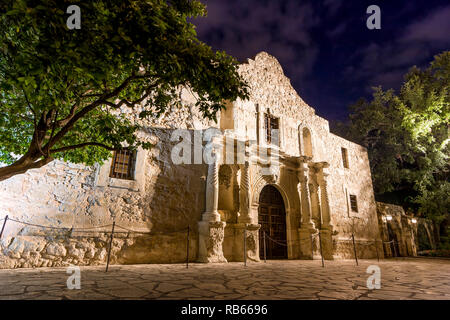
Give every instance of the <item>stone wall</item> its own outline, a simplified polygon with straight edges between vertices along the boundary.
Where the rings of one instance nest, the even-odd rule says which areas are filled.
[[[433,250],[436,246],[435,240],[435,232],[433,224],[430,220],[421,218],[415,218],[411,215],[407,215],[401,206],[379,202],[377,202],[377,211],[381,236],[384,243],[383,247],[386,257],[405,256],[417,256],[419,249],[419,237],[418,237],[421,227],[425,232],[425,237],[429,240],[430,246]]]
[[[179,142],[170,140],[174,129],[189,129],[191,134],[214,126],[234,139],[264,144],[263,114],[269,112],[280,119],[280,152],[283,156],[280,171],[272,176],[264,176],[256,165],[249,169],[249,195],[250,227],[246,241],[249,258],[258,262],[258,195],[266,184],[274,184],[284,196],[287,217],[288,257],[294,259],[308,256],[300,247],[299,229],[305,225],[300,198],[298,171],[298,157],[305,155],[306,146],[303,132],[305,128],[310,131],[312,156],[309,162],[317,164],[326,163],[328,167],[327,186],[327,197],[330,207],[329,258],[353,258],[353,251],[349,240],[352,232],[357,240],[359,256],[370,258],[376,257],[375,247],[368,244],[379,237],[377,217],[367,153],[364,148],[330,133],[328,121],[316,115],[314,109],[306,104],[293,88],[275,58],[263,52],[239,67],[239,71],[250,85],[250,101],[227,102],[227,110],[222,112],[217,123],[203,119],[195,106],[195,98],[185,89],[179,91],[183,104],[173,106],[160,119],[142,120],[138,118],[139,110],[121,109],[132,122],[138,122],[143,126],[140,136],[156,145],[150,151],[138,150],[135,181],[125,181],[109,177],[110,161],[91,167],[55,161],[39,169],[34,169],[0,183],[0,220],[7,215],[12,219],[40,225],[65,228],[61,230],[43,230],[11,221],[7,223],[1,242],[0,268],[101,264],[105,263],[109,229],[114,220],[119,226],[151,235],[130,233],[120,227],[113,242],[111,263],[166,263],[184,262],[186,258],[186,229],[191,228],[190,260],[198,259],[199,245],[198,223],[205,212],[207,164],[190,164],[174,165],[170,156],[173,146]],[[225,257],[230,261],[243,260],[243,224],[238,220],[240,180],[237,176],[241,174],[239,167],[232,167],[231,172],[226,168],[219,172],[220,186],[219,208],[221,220],[226,223],[223,249]],[[70,232],[71,228],[90,228],[107,225],[93,233]],[[358,212],[351,212],[349,194],[357,195]],[[348,149],[349,168],[343,168],[341,147]],[[313,245],[314,254],[318,255],[318,245]]]
[[[175,142],[170,141],[172,129],[147,127],[145,133],[150,140],[155,143],[155,147],[148,151],[139,150],[147,155],[141,158],[145,162],[141,173],[144,186],[136,189],[134,184],[127,185],[125,181],[109,181],[105,184],[100,183],[103,168],[108,178],[110,162],[90,167],[55,161],[39,169],[33,169],[24,174],[18,175],[0,183],[0,219],[8,215],[10,219],[45,226],[64,228],[60,230],[44,229],[8,220],[1,241],[0,268],[36,267],[43,266],[59,266],[72,264],[85,265],[102,264],[106,263],[106,252],[109,242],[109,234],[113,221],[129,230],[152,234],[120,233],[126,231],[117,226],[111,253],[111,263],[167,263],[184,262],[186,258],[186,230],[190,226],[190,260],[195,261],[198,245],[197,224],[204,210],[206,165],[173,165],[170,159],[170,152]],[[76,229],[90,228],[90,233],[76,231]],[[109,227],[96,229],[92,227],[105,225]],[[69,232],[72,227],[75,231]]]

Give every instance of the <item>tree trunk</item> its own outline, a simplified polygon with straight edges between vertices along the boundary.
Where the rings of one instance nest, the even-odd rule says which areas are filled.
[[[19,174],[25,173],[30,169],[39,168],[45,165],[54,160],[51,156],[34,162],[31,158],[25,156],[20,159],[14,163],[8,166],[0,168],[0,182],[7,179]]]
[[[47,148],[45,153],[42,149],[46,134],[50,127],[51,122],[54,118],[57,111],[53,109],[42,113],[36,126],[33,135],[28,151],[18,160],[10,165],[5,167],[0,167],[0,182],[18,174],[26,173],[29,169],[39,168],[54,160],[49,154],[48,150]]]

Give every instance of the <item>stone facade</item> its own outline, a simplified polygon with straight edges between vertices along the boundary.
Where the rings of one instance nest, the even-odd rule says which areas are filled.
[[[103,164],[90,167],[55,161],[40,169],[34,169],[0,183],[0,220],[7,215],[13,220],[59,228],[45,229],[8,220],[1,241],[0,267],[6,268],[73,265],[105,264],[112,221],[117,225],[112,243],[111,263],[173,263],[186,261],[187,231],[189,227],[189,253],[191,261],[218,262],[250,260],[255,261],[262,259],[260,248],[262,233],[260,227],[265,223],[269,226],[268,241],[276,240],[280,230],[284,240],[276,245],[286,247],[286,259],[309,259],[320,256],[320,250],[326,259],[353,258],[351,235],[355,237],[359,258],[376,258],[375,240],[380,240],[378,221],[366,148],[330,133],[328,121],[318,116],[298,95],[275,58],[263,52],[239,66],[239,72],[250,84],[250,100],[229,102],[221,113],[217,123],[203,119],[195,106],[195,98],[186,90],[179,90],[183,102],[158,119],[142,122],[132,110],[123,110],[132,121],[140,121],[143,126],[140,136],[156,145],[150,151],[138,150],[132,180],[110,178],[111,159]],[[185,129],[192,146],[192,155],[183,148],[183,155],[196,164],[174,164],[172,155],[181,138],[173,135],[177,129]],[[283,205],[264,208],[260,205],[260,195],[267,185],[274,186],[283,199]],[[221,155],[208,164],[197,160],[194,149],[199,136],[201,146],[214,141],[214,152]],[[282,218],[280,223],[262,221],[262,210],[268,209],[283,214],[269,218]],[[278,130],[277,144],[268,140],[267,121],[274,121]],[[221,133],[206,141],[201,138],[213,127]],[[230,151],[234,162],[227,162]]]

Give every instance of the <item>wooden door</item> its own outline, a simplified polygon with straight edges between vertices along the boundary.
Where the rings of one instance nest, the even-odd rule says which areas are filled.
[[[286,259],[287,257],[286,217],[284,203],[283,199],[279,191],[273,186],[268,185],[261,191],[258,214],[258,220],[261,225],[260,233],[260,258],[264,258],[264,232],[266,235],[266,259]]]

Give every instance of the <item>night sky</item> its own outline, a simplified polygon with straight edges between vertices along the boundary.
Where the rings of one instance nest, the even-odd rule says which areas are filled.
[[[380,85],[385,89],[391,88],[398,89],[402,82],[403,76],[411,66],[426,67],[436,54],[450,49],[450,0],[409,1],[405,0],[373,0],[369,1],[357,0],[325,0],[321,1],[285,0],[202,0],[207,6],[209,16],[192,21],[196,24],[199,38],[217,50],[224,50],[242,62],[253,57],[260,51],[266,51],[277,58],[300,96],[322,116],[330,120],[345,120],[348,113],[348,106],[360,97],[371,97],[371,87]],[[366,21],[369,16],[366,12],[367,6],[377,4],[381,9],[381,30],[369,30],[366,26]]]

